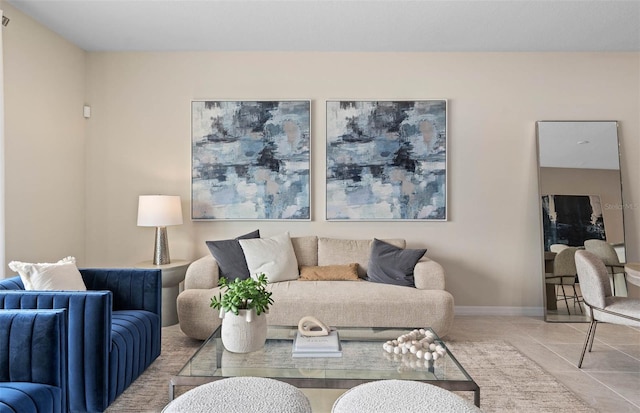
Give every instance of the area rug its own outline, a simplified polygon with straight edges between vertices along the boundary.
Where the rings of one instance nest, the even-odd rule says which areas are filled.
[[[565,386],[506,341],[455,341],[447,342],[447,346],[481,388],[481,408],[484,413],[498,412],[539,413],[564,411],[579,412],[598,412],[587,405]],[[110,413],[151,413],[160,412],[169,401],[169,380],[172,375],[176,374],[202,343],[184,336],[176,326],[162,328],[162,354],[106,411]],[[472,401],[473,392],[456,392],[463,397]],[[189,388],[176,388],[178,396]]]
[[[597,412],[597,410],[587,405],[570,390],[538,365],[506,341],[475,341],[447,342],[447,346],[458,361],[480,387],[481,407],[483,412],[551,413],[564,412]],[[467,392],[455,392],[460,396],[472,401],[472,396]]]

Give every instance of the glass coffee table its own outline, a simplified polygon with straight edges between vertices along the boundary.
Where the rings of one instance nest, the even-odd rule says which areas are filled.
[[[358,328],[344,327],[338,328],[342,349],[342,357],[330,357],[292,358],[292,344],[298,327],[269,326],[267,340],[263,348],[255,352],[240,354],[227,351],[222,344],[219,327],[203,344],[176,375],[170,379],[170,400],[174,399],[176,385],[193,387],[228,377],[251,376],[273,378],[303,388],[349,389],[357,385],[372,381],[394,379],[424,382],[452,391],[474,391],[474,404],[480,406],[480,388],[447,348],[447,355],[427,364],[416,362],[416,357],[409,354],[404,356],[388,354],[382,348],[383,343],[410,332],[414,328]],[[446,348],[445,344],[438,338],[436,341]]]

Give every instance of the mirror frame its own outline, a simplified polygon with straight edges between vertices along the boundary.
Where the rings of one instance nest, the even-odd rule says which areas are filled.
[[[620,135],[620,126],[619,121],[613,120],[542,120],[536,122],[535,128],[536,136],[536,152],[537,168],[538,190],[538,212],[540,221],[539,223],[542,272],[542,286],[543,304],[544,320],[547,322],[588,322],[589,320],[586,316],[576,315],[570,315],[556,319],[551,319],[548,314],[547,305],[545,262],[544,234],[542,210],[543,210],[542,195],[542,188],[540,158],[540,123],[611,123],[615,124],[617,154],[618,158],[618,167],[620,191],[620,201],[624,206],[624,191],[622,179],[622,155]],[[626,246],[625,215],[624,207],[620,209],[622,215],[621,219],[623,244]]]

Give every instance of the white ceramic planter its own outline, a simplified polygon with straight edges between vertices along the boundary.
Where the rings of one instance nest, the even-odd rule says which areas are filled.
[[[246,353],[258,350],[263,347],[266,341],[267,331],[267,323],[265,314],[263,313],[259,316],[256,315],[255,310],[239,310],[238,316],[230,312],[220,312],[220,316],[222,320],[221,336],[224,347],[229,351],[236,353]]]

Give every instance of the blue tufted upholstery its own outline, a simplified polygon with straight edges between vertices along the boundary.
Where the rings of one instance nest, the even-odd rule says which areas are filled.
[[[67,411],[66,387],[67,375],[66,310],[0,310],[0,392],[0,413],[61,413]]]
[[[66,291],[25,291],[19,276],[0,281],[0,308],[68,308],[68,400],[69,410],[73,412],[102,412],[160,355],[161,313],[161,274],[159,270],[128,269],[80,269],[88,292]]]

